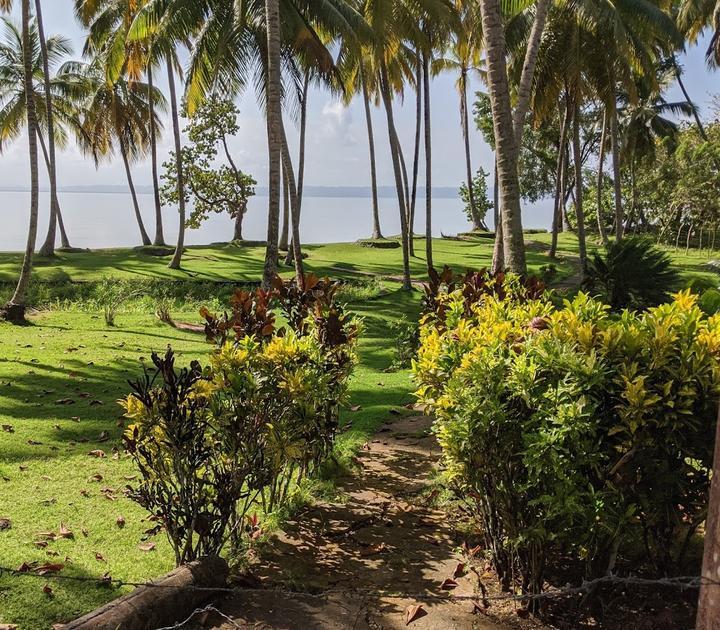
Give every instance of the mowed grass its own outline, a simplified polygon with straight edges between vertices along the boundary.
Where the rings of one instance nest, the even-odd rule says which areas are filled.
[[[36,277],[41,280],[54,282],[71,281],[91,281],[110,276],[122,278],[164,278],[172,280],[225,281],[250,282],[257,281],[262,275],[265,251],[263,247],[251,246],[218,245],[202,247],[190,247],[184,255],[182,270],[167,269],[168,258],[151,256],[133,249],[111,249],[69,254],[60,253],[54,258],[37,258],[35,264]],[[303,246],[307,254],[306,269],[319,275],[346,278],[362,274],[396,276],[401,273],[402,254],[400,249],[367,248],[355,243]],[[446,239],[433,239],[435,266],[448,265],[458,270],[475,269],[489,266],[492,258],[492,240],[479,238],[471,241],[458,241]],[[11,282],[15,280],[21,263],[21,255],[17,253],[0,253],[0,282]],[[411,270],[414,277],[422,279],[426,274],[425,241],[419,238],[415,242],[415,255],[411,260]],[[548,262],[544,252],[530,251],[528,257],[531,268],[537,269]],[[291,276],[292,271],[286,267],[283,273]]]
[[[179,331],[157,321],[150,309],[146,312],[120,312],[116,327],[106,328],[101,314],[70,310],[39,313],[26,328],[0,324],[0,424],[11,428],[0,432],[0,518],[10,518],[11,528],[0,531],[0,566],[12,568],[35,561],[64,564],[62,575],[99,579],[107,574],[116,579],[133,582],[151,579],[171,569],[174,561],[163,534],[154,538],[155,550],[142,551],[143,533],[152,526],[144,512],[122,494],[135,475],[131,461],[122,453],[119,399],[130,391],[126,380],[137,377],[153,351],[162,352],[169,344],[178,352],[178,361],[205,360],[210,349],[201,335]],[[412,382],[408,371],[387,372],[394,357],[394,340],[390,324],[403,318],[417,320],[421,293],[400,291],[396,282],[386,281],[384,294],[349,305],[363,321],[359,365],[351,383],[351,401],[361,409],[343,412],[338,450],[347,456],[367,441],[390,416],[390,411],[412,401]],[[193,279],[201,281],[258,281],[262,269],[263,249],[210,247],[190,249],[183,272],[166,270],[166,261],[123,250],[67,255],[42,264],[37,271],[44,280],[92,281],[106,276]],[[101,587],[94,583],[4,574],[0,574],[0,623],[17,623],[21,629],[45,628],[81,615],[125,592],[121,589]],[[400,275],[401,251],[364,248],[351,243],[308,247],[307,270],[336,277],[372,274],[393,277]],[[437,265],[448,264],[459,270],[489,265],[493,243],[479,239],[475,241],[436,240],[434,244]],[[571,235],[562,235],[559,267],[562,278],[574,273],[577,242]],[[543,248],[550,236],[539,234],[525,237],[538,245],[530,245],[528,256],[532,272],[549,262]],[[703,257],[677,258],[685,274],[717,277],[702,269]],[[0,278],[12,279],[19,257],[0,254]],[[424,242],[418,238],[412,272],[418,280],[424,277]],[[73,538],[61,538],[42,547],[36,545],[47,532],[59,533],[62,524],[73,533]],[[173,313],[177,321],[197,321],[196,311]],[[89,454],[100,449],[106,454],[102,459]],[[47,583],[53,592],[42,591]]]

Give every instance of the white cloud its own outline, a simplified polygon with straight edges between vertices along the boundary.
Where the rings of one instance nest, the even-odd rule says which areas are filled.
[[[351,110],[343,105],[340,101],[334,101],[330,100],[325,103],[322,109],[322,121],[320,125],[320,132],[322,140],[334,140],[339,142],[341,146],[346,147],[355,146],[358,142],[357,138],[353,132],[353,120]]]

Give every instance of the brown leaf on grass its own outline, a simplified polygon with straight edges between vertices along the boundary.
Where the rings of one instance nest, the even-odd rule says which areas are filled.
[[[99,482],[103,480],[103,476],[101,474],[97,473],[88,478],[88,482]]]
[[[57,498],[53,497],[51,497],[51,498],[43,500],[40,503],[43,505],[47,505],[45,506],[56,504],[57,502]]]
[[[475,602],[473,604],[472,614],[485,614],[486,612],[487,606],[483,605],[485,603]]]
[[[42,445],[42,442],[41,442],[34,440],[30,439],[26,441],[28,445],[35,446]]]
[[[77,416],[73,416],[69,419],[72,420],[74,422],[78,423],[80,422],[80,418]]]
[[[82,398],[89,398],[93,395],[91,393],[87,392],[82,392],[78,395]]]
[[[89,535],[89,533],[87,529],[86,528],[82,528],[81,531],[83,535],[83,536],[87,538]]]
[[[55,401],[56,406],[57,405],[71,405],[75,404],[76,400],[69,398],[65,398],[63,399],[59,399]]]
[[[405,621],[406,625],[409,625],[418,619],[422,618],[428,614],[424,609],[423,605],[409,605],[405,612]]]
[[[90,406],[97,406],[104,405],[104,402],[100,400],[97,399],[95,400],[90,401]]]
[[[35,561],[29,563],[25,562],[24,562],[18,567],[17,572],[23,573],[27,573],[34,569],[34,568],[38,563]]]
[[[40,532],[35,534],[35,538],[39,540],[51,541],[55,541],[58,537],[55,532],[47,531],[49,532]]]
[[[112,578],[110,573],[106,572],[98,581],[98,585],[101,586],[106,586],[108,587],[112,585]]]
[[[42,475],[41,478],[41,480],[46,481],[52,481],[52,479],[50,476],[46,475]]]
[[[28,468],[28,466],[26,465],[19,465],[19,470],[22,472],[26,471]]]
[[[39,575],[43,575],[60,572],[64,567],[64,565],[60,563],[52,563],[48,562],[35,568],[33,571]]]
[[[460,562],[458,562],[453,573],[453,578],[457,578],[460,577],[465,574],[465,564]]]
[[[97,440],[99,443],[107,441],[109,439],[109,435],[106,431],[102,431],[98,437]]]
[[[53,595],[53,591],[49,584],[45,584],[42,590],[48,597],[52,597]]]
[[[447,578],[441,583],[440,588],[443,590],[452,590],[458,587],[459,586],[457,582],[453,579],[451,578]]]
[[[36,548],[42,549],[46,548],[48,546],[48,542],[44,540],[37,540],[39,541],[34,541],[33,544]]]
[[[14,624],[10,624],[0,623],[0,630],[17,630],[18,626]]]
[[[357,412],[361,410],[363,406],[359,405],[354,405],[350,407],[350,411],[353,412]]]
[[[391,415],[395,415],[397,416],[401,415],[401,412],[399,410],[395,409],[390,409],[389,412]]]
[[[6,424],[2,424],[1,427],[4,432],[10,433],[14,433],[14,428],[12,425]]]
[[[0,517],[0,531],[10,529],[12,525],[11,520],[10,518],[4,517]]]
[[[116,523],[119,528],[123,528],[124,527],[126,523],[125,518],[121,515],[117,517],[116,522]]]
[[[59,552],[52,550],[46,550],[46,555],[50,557],[59,557]]]
[[[95,559],[100,562],[106,562],[106,561],[103,555],[99,552],[95,552]]]
[[[128,475],[123,477],[123,479],[127,481],[133,481],[137,479],[137,475]]]
[[[59,537],[67,539],[74,539],[74,533],[63,523],[61,523],[60,526],[59,533]]]
[[[84,489],[80,490],[80,493],[83,497],[88,498],[91,496],[88,490]]]
[[[155,550],[156,546],[157,545],[153,542],[149,542],[138,545],[138,549],[145,552],[149,552]]]
[[[93,450],[88,453],[89,456],[100,458],[105,458],[106,456],[105,452],[103,450],[97,449],[98,450]]]

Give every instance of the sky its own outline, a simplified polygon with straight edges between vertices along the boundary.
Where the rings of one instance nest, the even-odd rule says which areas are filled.
[[[368,186],[370,182],[367,138],[363,105],[358,99],[347,108],[326,92],[312,89],[309,98],[306,183],[312,186]],[[459,103],[454,76],[447,74],[435,78],[432,85],[433,161],[433,179],[436,186],[457,187],[464,179],[464,156],[459,116]],[[232,141],[231,148],[241,169],[254,176],[261,186],[267,183],[266,127],[251,91],[238,99],[240,132]],[[58,177],[60,186],[97,185],[124,185],[126,180],[120,159],[97,168],[72,144],[59,157]],[[704,60],[705,39],[680,58],[685,70],[685,82],[692,98],[707,116],[711,94],[720,92],[720,74],[707,70]],[[76,58],[80,58],[83,41],[82,30],[73,17],[72,0],[52,0],[44,2],[45,31],[48,35],[60,33],[72,40]],[[29,181],[27,141],[23,136],[0,157],[0,187],[17,186]],[[394,181],[387,140],[387,131],[383,110],[373,109],[379,185],[392,185]],[[397,103],[396,123],[409,160],[411,156],[415,122],[414,94],[409,93],[404,104]],[[470,134],[474,169],[483,166],[489,173],[493,163],[491,151],[476,131]],[[150,185],[149,167],[142,162],[133,166],[137,185]],[[165,159],[172,143],[169,123],[160,146],[161,160]],[[290,144],[296,145],[298,132],[293,122],[285,117]],[[679,89],[673,88],[667,98],[682,99]],[[477,78],[473,78],[472,92],[483,88]],[[15,19],[19,18],[16,6]]]

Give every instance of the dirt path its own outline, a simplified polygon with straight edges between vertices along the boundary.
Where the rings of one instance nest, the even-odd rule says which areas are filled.
[[[314,629],[405,629],[408,608],[422,604],[423,610],[409,627],[418,630],[495,630],[528,625],[515,616],[512,606],[494,612],[512,623],[500,626],[488,614],[475,609],[474,601],[479,585],[479,575],[470,571],[457,573],[464,538],[446,513],[428,506],[429,483],[438,460],[439,450],[429,432],[430,420],[424,417],[405,417],[385,426],[358,456],[359,471],[338,481],[340,500],[303,509],[263,551],[256,572],[266,590],[247,591],[216,605],[232,622],[213,614],[204,619],[201,628]],[[441,583],[455,575],[457,587],[445,591]]]

